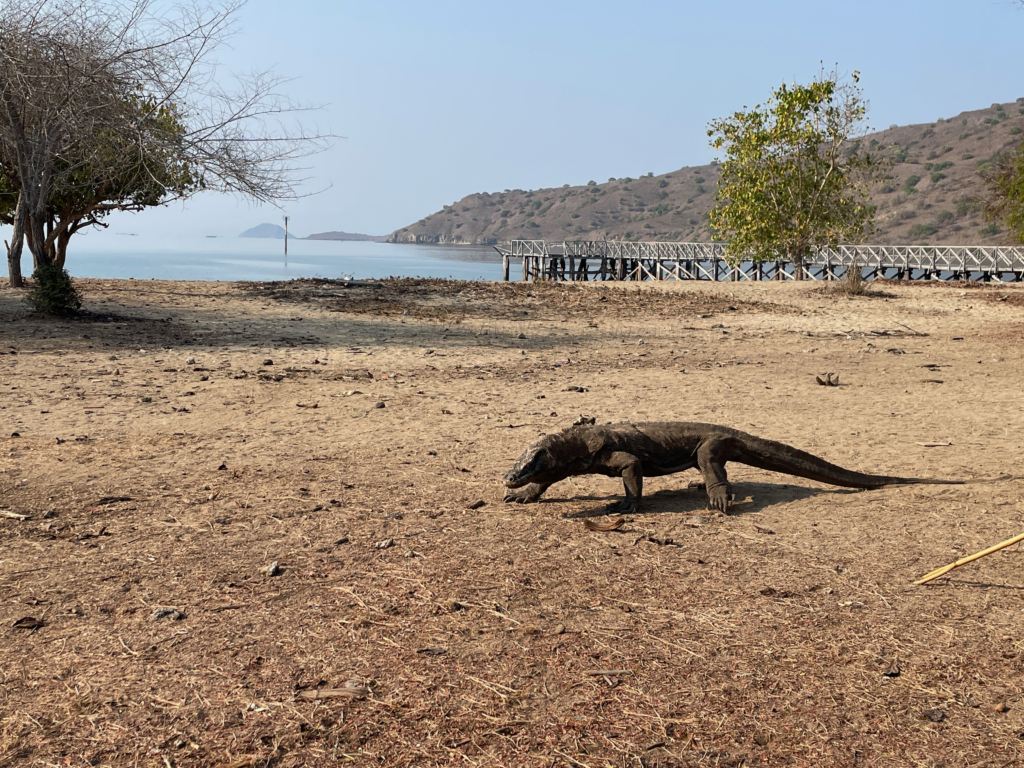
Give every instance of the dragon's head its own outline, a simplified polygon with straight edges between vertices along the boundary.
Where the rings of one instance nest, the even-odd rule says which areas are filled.
[[[529,446],[503,478],[504,484],[509,488],[518,488],[534,482],[544,483],[555,481],[563,477],[557,472],[558,462],[553,451],[559,441],[559,435],[549,435]]]

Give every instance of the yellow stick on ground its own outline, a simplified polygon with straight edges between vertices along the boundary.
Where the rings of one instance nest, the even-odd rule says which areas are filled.
[[[943,575],[956,568],[1024,540],[1024,533],[1014,537],[975,554],[961,559],[953,563],[933,571],[914,583],[916,585],[921,585],[933,580]]]

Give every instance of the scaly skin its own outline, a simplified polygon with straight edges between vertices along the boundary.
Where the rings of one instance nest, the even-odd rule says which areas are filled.
[[[724,466],[730,461],[844,487],[872,489],[890,485],[917,484],[961,484],[963,480],[941,480],[866,474],[845,469],[813,455],[779,442],[767,440],[724,426],[690,422],[653,422],[636,424],[581,425],[542,438],[527,448],[504,478],[505,485],[512,490],[505,497],[505,502],[534,503],[554,483],[574,475],[599,474],[623,478],[625,493],[624,500],[610,506],[609,511],[620,513],[636,513],[641,502],[644,476],[660,476],[697,468],[701,471],[711,507],[726,513],[733,495]]]

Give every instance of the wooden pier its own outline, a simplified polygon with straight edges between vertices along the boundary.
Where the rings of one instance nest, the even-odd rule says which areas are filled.
[[[503,246],[494,246],[503,258],[503,280],[510,280],[512,261],[521,261],[522,280],[583,281],[710,280],[751,281],[796,279],[793,263],[782,260],[729,264],[725,259],[725,245],[714,243],[677,243],[613,241],[572,241],[514,240]],[[1001,246],[901,246],[862,245],[816,249],[802,267],[804,280],[834,280],[842,277],[853,263],[858,266],[866,279],[947,280],[967,280],[1005,282],[1024,282],[1024,248]]]

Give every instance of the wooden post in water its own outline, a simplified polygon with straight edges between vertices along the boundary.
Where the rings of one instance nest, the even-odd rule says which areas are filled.
[[[508,282],[510,278],[510,259],[508,253],[502,253],[502,265],[503,281]]]
[[[289,217],[284,215],[284,251],[285,261],[287,264],[288,248],[288,225]]]

